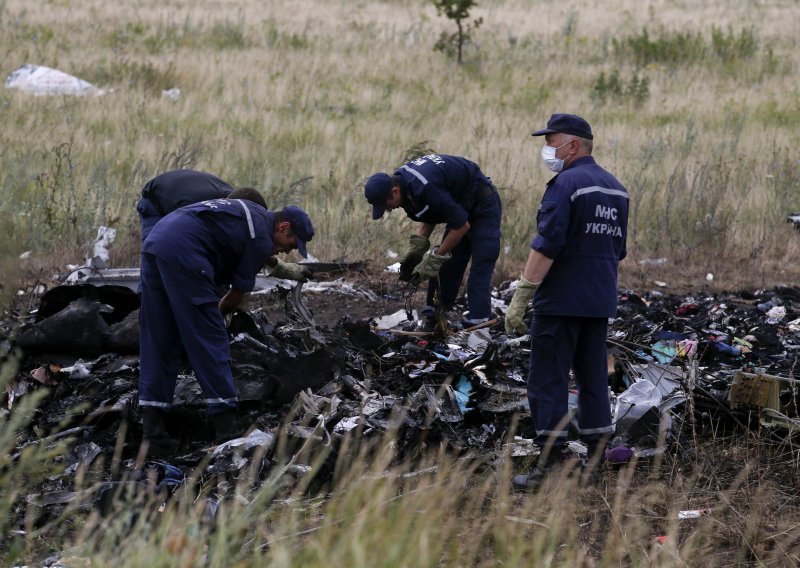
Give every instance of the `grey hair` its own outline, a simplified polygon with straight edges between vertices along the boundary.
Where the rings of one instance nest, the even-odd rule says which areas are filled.
[[[579,148],[588,155],[591,155],[593,147],[593,141],[589,139],[583,138],[576,135],[570,134],[566,134],[570,137],[568,141],[575,140],[579,141]]]
[[[575,138],[579,141],[581,149],[588,154],[592,153],[593,146],[593,142],[592,140],[575,136]]]

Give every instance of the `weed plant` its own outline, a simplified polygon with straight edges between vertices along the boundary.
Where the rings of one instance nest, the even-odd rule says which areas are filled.
[[[616,104],[632,103],[635,107],[640,107],[646,102],[650,95],[649,90],[649,80],[646,76],[640,77],[636,71],[627,82],[621,79],[619,69],[613,69],[606,78],[605,71],[601,71],[593,85],[591,95],[593,100],[600,105],[605,104],[610,101]]]

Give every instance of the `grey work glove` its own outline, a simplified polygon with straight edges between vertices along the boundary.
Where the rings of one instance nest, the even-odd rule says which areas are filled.
[[[399,279],[402,281],[411,281],[414,269],[421,261],[425,253],[430,247],[430,242],[428,238],[422,235],[414,234],[409,237],[409,245],[406,251],[400,261],[400,270]]]
[[[309,268],[297,263],[290,263],[277,260],[277,264],[273,269],[270,274],[271,277],[293,280],[300,282],[305,282],[312,276],[312,272]]]
[[[439,247],[435,247],[425,253],[420,263],[413,269],[413,278],[419,282],[437,277],[443,264],[451,258],[452,254],[441,255],[435,254]]]
[[[508,335],[524,335],[527,331],[527,327],[523,320],[528,304],[533,296],[540,283],[532,283],[522,275],[517,283],[517,287],[507,310],[505,320],[505,330]]]

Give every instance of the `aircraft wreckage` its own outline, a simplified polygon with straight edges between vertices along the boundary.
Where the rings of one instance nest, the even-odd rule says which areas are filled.
[[[343,315],[333,326],[318,323],[300,298],[314,294],[356,296],[370,305],[390,306],[397,298],[379,300],[379,294],[342,278],[289,288],[287,283],[263,281],[262,291],[252,296],[249,312],[238,312],[229,325],[232,366],[240,402],[239,420],[245,435],[214,448],[199,387],[188,367],[180,375],[168,429],[181,443],[173,459],[145,464],[158,473],[149,478],[168,490],[184,483],[199,466],[203,476],[226,474],[234,477],[256,458],[262,480],[276,467],[272,455],[278,437],[337,448],[349,434],[372,439],[392,432],[399,456],[418,452],[421,441],[495,465],[509,458],[535,455],[526,392],[530,340],[505,336],[501,322],[481,329],[420,333],[401,306],[360,320]],[[618,314],[609,325],[609,400],[617,429],[606,456],[611,463],[666,452],[691,429],[696,434],[725,423],[735,428],[761,427],[783,438],[800,426],[797,409],[798,351],[800,347],[800,290],[782,286],[775,289],[713,295],[671,296],[656,291],[641,295],[620,290]],[[17,433],[14,460],[29,446],[68,442],[69,453],[58,457],[60,474],[51,477],[19,507],[21,519],[27,506],[58,510],[71,505],[105,508],[120,483],[146,483],[130,480],[141,438],[137,400],[138,366],[138,300],[133,273],[116,279],[89,277],[47,290],[33,309],[5,319],[0,353],[5,365],[16,356],[19,370],[5,386],[2,414],[12,416],[25,396],[47,389],[32,420]],[[76,487],[76,470],[121,452],[123,472],[105,467],[101,482],[89,488]],[[281,473],[330,477],[332,465],[327,461],[318,467],[294,459]],[[514,290],[508,282],[494,291],[493,305],[500,321]],[[260,303],[266,300],[284,303],[284,316],[270,319]],[[572,450],[579,454],[586,450],[577,440],[577,425],[571,424]]]

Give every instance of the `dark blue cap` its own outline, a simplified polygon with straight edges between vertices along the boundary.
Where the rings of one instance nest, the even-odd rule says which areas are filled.
[[[386,209],[386,203],[393,186],[392,177],[385,173],[376,173],[369,177],[365,185],[365,196],[368,202],[373,205],[372,218],[376,220],[382,217]]]
[[[591,140],[593,139],[592,131],[588,122],[577,115],[556,113],[558,114],[552,114],[547,124],[546,128],[534,131],[532,136],[539,136],[554,133],[561,133],[568,134]]]
[[[280,211],[282,219],[289,222],[293,233],[296,237],[297,249],[300,254],[307,259],[306,243],[312,240],[315,232],[309,217],[300,207],[293,205],[289,205]]]

